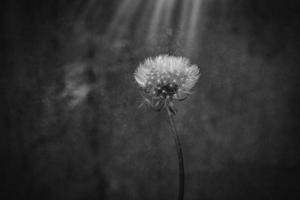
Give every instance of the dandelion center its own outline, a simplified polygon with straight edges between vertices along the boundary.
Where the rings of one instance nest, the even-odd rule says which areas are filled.
[[[157,86],[155,89],[156,92],[155,93],[157,97],[165,98],[170,97],[171,97],[175,94],[177,93],[178,87],[177,85],[172,84],[169,84],[165,85]]]

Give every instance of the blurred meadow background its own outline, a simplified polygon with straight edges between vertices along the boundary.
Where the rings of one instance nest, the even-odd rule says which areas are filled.
[[[24,1],[6,0],[1,8],[2,21],[1,42],[1,92],[2,118],[0,140],[2,199],[89,200],[148,200],[160,200],[175,199],[177,194],[177,163],[176,150],[168,128],[166,112],[156,112],[146,107],[138,108],[142,100],[133,77],[134,69],[147,57],[167,54],[186,57],[200,67],[201,76],[188,100],[176,104],[179,111],[175,119],[182,145],[185,162],[186,181],[185,200],[260,199],[300,199],[299,170],[300,159],[299,148],[299,103],[300,91],[299,78],[300,50],[299,33],[300,18],[298,1],[288,0],[85,0],[30,0]]]

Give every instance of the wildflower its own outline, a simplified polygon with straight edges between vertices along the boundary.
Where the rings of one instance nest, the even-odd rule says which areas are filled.
[[[169,107],[173,109],[173,105],[172,100],[182,100],[186,99],[199,77],[199,68],[195,65],[191,65],[188,59],[182,57],[178,57],[166,55],[161,55],[154,58],[149,58],[145,60],[145,62],[139,65],[134,74],[136,80],[138,84],[142,89],[144,94],[145,101],[149,103],[153,107],[159,110],[165,106]]]

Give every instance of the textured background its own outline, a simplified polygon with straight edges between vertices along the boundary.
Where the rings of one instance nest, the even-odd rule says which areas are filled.
[[[97,1],[89,8],[89,1],[53,0],[44,1],[34,0],[20,1],[4,1],[1,10],[2,19],[1,44],[1,127],[0,142],[2,195],[7,199],[101,199],[106,200],[125,199],[175,199],[177,191],[177,159],[173,141],[168,129],[166,113],[158,113],[146,108],[138,109],[141,99],[133,79],[134,68],[147,57],[165,53],[181,55],[181,46],[174,40],[162,37],[158,46],[150,50],[139,44],[139,40],[130,34],[122,43],[113,45],[104,38],[103,34],[109,23],[118,1],[107,0]],[[300,198],[299,173],[299,97],[300,93],[299,78],[299,29],[300,21],[298,1],[238,0],[206,0],[203,7],[201,33],[195,45],[198,50],[191,58],[192,63],[199,65],[202,74],[189,99],[177,105],[179,112],[176,118],[176,124],[180,131],[186,170],[186,200],[261,199],[296,199]],[[138,27],[132,23],[129,33],[136,31]]]

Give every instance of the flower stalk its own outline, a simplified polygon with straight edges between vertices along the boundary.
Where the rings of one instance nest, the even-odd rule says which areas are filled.
[[[178,162],[178,171],[179,169],[178,176],[179,181],[178,190],[178,200],[183,200],[184,196],[184,163],[182,150],[180,140],[177,131],[174,121],[174,115],[168,106],[166,108],[168,115],[169,122],[170,128],[172,133],[176,148],[177,152]]]

